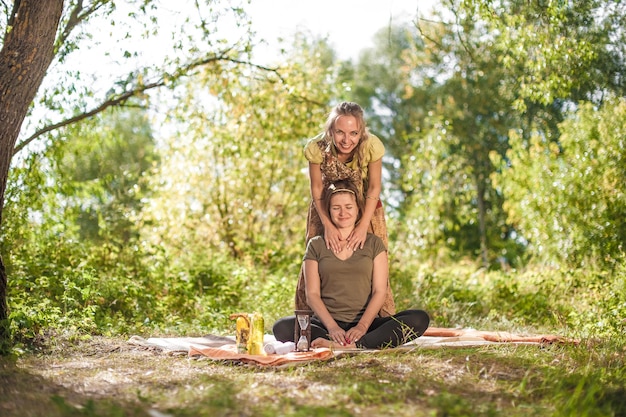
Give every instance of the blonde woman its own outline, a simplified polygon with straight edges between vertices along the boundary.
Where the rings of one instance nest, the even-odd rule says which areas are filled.
[[[375,234],[382,240],[386,248],[388,244],[384,209],[380,198],[382,175],[382,159],[386,149],[379,138],[369,133],[365,122],[363,109],[357,103],[343,102],[334,107],[327,119],[324,132],[307,142],[303,153],[309,162],[310,190],[312,199],[309,209],[306,232],[306,242],[318,235],[322,235],[328,249],[337,253],[346,250],[357,251],[363,249],[368,232]],[[364,202],[362,216],[353,231],[347,236],[341,235],[321,206],[322,191],[332,183],[340,180],[348,180],[355,185],[358,195]],[[304,271],[301,269],[296,291],[296,309],[307,309],[304,282]],[[379,315],[388,316],[395,314],[395,305],[389,284],[388,283],[384,301]]]

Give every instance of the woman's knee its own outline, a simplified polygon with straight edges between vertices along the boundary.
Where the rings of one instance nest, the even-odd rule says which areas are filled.
[[[429,325],[430,319],[428,315],[425,311],[421,310],[406,310],[399,314],[398,319],[410,327],[417,333],[421,335],[425,332]]]

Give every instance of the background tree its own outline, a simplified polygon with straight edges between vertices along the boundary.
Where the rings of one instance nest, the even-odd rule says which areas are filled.
[[[83,122],[63,128],[54,134],[55,140],[48,148],[46,154],[56,166],[49,173],[49,181],[55,182],[59,188],[58,196],[65,201],[57,205],[64,207],[63,216],[58,218],[59,223],[63,218],[76,219],[81,240],[88,240],[98,245],[122,247],[138,234],[133,220],[141,210],[143,202],[150,196],[145,175],[155,168],[158,162],[153,134],[148,114],[141,109],[128,107],[123,111],[113,108]]]
[[[369,100],[372,125],[385,140],[391,157],[387,160],[398,221],[396,231],[408,253],[419,254],[426,260],[480,256],[483,265],[498,265],[501,259],[516,263],[523,262],[524,240],[507,220],[503,191],[494,187],[491,177],[498,169],[489,159],[489,154],[504,157],[508,148],[508,130],[519,131],[527,141],[534,131],[557,143],[560,135],[559,124],[582,97],[599,103],[610,90],[619,94],[623,88],[623,46],[617,41],[623,37],[623,4],[619,2],[598,2],[552,3],[547,8],[536,3],[448,2],[435,19],[417,21],[416,31],[406,27],[380,31],[377,49],[362,55],[355,73],[355,90],[361,101]]]
[[[2,253],[11,281],[8,294],[14,336],[17,342],[39,338],[42,331],[58,327],[92,332],[112,320],[121,325],[126,317],[117,315],[144,309],[150,301],[146,294],[156,281],[145,278],[139,232],[135,219],[149,193],[145,176],[156,161],[152,133],[145,110],[136,109],[114,109],[54,132],[54,140],[46,148],[15,159],[8,186],[1,240]]]
[[[0,117],[0,222],[11,160],[21,127],[30,105],[35,96],[48,68],[54,57],[54,43],[56,30],[63,8],[63,0],[53,0],[42,2],[25,0],[15,2],[7,24],[7,28],[0,53]],[[0,351],[5,351],[9,333],[8,314],[6,301],[7,277],[4,262],[0,258]]]
[[[4,32],[0,54],[0,177],[0,200],[4,200],[7,180],[13,155],[43,135],[58,128],[92,116],[109,107],[124,104],[130,97],[141,96],[145,99],[147,91],[164,86],[173,86],[178,79],[191,74],[200,67],[219,61],[239,63],[248,51],[249,34],[239,19],[243,13],[241,7],[216,7],[213,2],[195,3],[197,12],[190,17],[183,17],[180,23],[187,29],[172,28],[173,51],[178,52],[154,64],[133,47],[140,48],[140,43],[131,42],[133,32],[138,32],[143,39],[167,33],[158,23],[156,2],[118,3],[109,0],[77,1],[48,0],[44,1],[24,0],[2,5],[6,20],[0,24]],[[120,55],[112,59],[135,59],[135,63],[114,78],[104,69],[107,87],[101,92],[97,83],[90,79],[83,83],[80,69],[68,70],[63,65],[68,63],[79,45],[88,45],[91,37],[85,26],[86,22],[106,21],[116,12],[116,6],[122,8],[120,21],[112,20],[114,39],[123,40]],[[6,299],[7,276],[4,266],[0,262],[0,339],[5,347],[9,338]],[[232,28],[242,28],[239,40],[223,39],[216,28],[217,21],[232,17]],[[54,83],[49,86],[43,82],[46,75],[54,75]],[[128,29],[136,22],[146,31]],[[28,115],[34,116],[26,121],[26,130],[21,127]],[[55,61],[54,71],[49,71],[50,64]],[[103,70],[92,65],[90,69]],[[161,51],[167,48],[161,43]]]
[[[612,268],[623,260],[626,229],[622,214],[625,209],[623,184],[626,179],[624,139],[626,120],[626,102],[621,98],[606,101],[600,109],[596,109],[589,103],[582,105],[576,114],[561,124],[561,134],[558,146],[539,135],[534,135],[529,143],[524,142],[520,136],[512,135],[512,147],[507,153],[507,159],[496,159],[503,167],[501,173],[495,176],[506,197],[509,220],[528,241],[529,250],[538,261],[574,267],[581,267],[596,263],[601,267],[608,266]]]
[[[370,99],[371,105],[381,116],[373,116],[373,124],[385,139],[390,154],[388,169],[394,175],[391,179],[399,220],[398,224],[409,246],[419,247],[424,259],[440,256],[445,249],[447,256],[457,259],[467,256],[481,258],[483,265],[488,266],[506,250],[508,239],[501,198],[491,186],[489,176],[494,169],[488,156],[491,151],[503,154],[506,149],[506,134],[514,119],[506,112],[512,105],[500,91],[503,75],[485,29],[475,21],[475,16],[459,12],[442,19],[440,23],[423,21],[419,27],[400,27],[381,33],[377,50],[362,54],[357,72],[356,91]]]
[[[520,94],[516,104],[519,109],[524,110],[527,101],[550,105],[559,104],[567,106],[580,100],[601,101],[605,93],[613,91],[623,94],[626,87],[624,76],[624,25],[626,17],[626,4],[622,1],[592,0],[578,0],[570,2],[533,2],[515,1],[503,3],[488,1],[470,1],[462,2],[463,10],[480,12],[492,33],[499,33],[495,40],[502,54],[502,63],[508,68],[517,67],[514,82]]]
[[[595,108],[604,108],[604,102],[612,97],[624,95],[624,27],[626,11],[624,2],[579,0],[575,2],[552,2],[548,4],[515,2],[498,5],[492,2],[463,2],[465,9],[480,11],[492,33],[498,33],[493,42],[509,75],[504,80],[504,93],[511,97],[520,117],[518,127],[511,133],[512,149],[505,160],[496,157],[501,175],[495,174],[502,189],[512,225],[526,224],[525,219],[535,218],[537,224],[516,231],[516,240],[531,242],[530,254],[556,264],[579,265],[592,259],[616,259],[620,252],[597,242],[586,245],[577,240],[583,235],[594,236],[598,233],[585,218],[588,205],[595,205],[594,198],[578,191],[587,187],[564,172],[576,172],[578,164],[571,160],[573,147],[576,155],[588,155],[584,160],[596,160],[594,145],[599,138],[601,129],[592,127],[620,118],[603,110],[592,118],[591,109],[581,101],[593,103]],[[606,238],[614,232],[613,240],[619,242],[620,222],[603,215],[607,222],[600,233]],[[526,186],[527,197],[521,197],[520,187],[523,182]],[[572,221],[585,230],[577,234]],[[585,108],[574,117],[579,105]],[[579,122],[560,123],[573,118]],[[509,169],[515,170],[514,176],[505,172]],[[523,211],[521,204],[529,204]],[[611,137],[606,137],[607,143],[611,143]],[[572,187],[562,188],[567,183]],[[581,129],[576,135],[574,129]]]

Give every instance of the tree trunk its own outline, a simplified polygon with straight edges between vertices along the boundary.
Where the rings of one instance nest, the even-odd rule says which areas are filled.
[[[481,257],[484,269],[489,267],[488,252],[486,229],[486,217],[485,190],[484,179],[480,174],[475,174],[474,178],[476,185],[479,222],[480,246]]]
[[[15,0],[2,50],[0,50],[0,225],[2,221],[2,213],[9,170],[14,148],[29,107],[32,102],[55,55],[54,46],[57,30],[63,10],[63,0]],[[0,256],[0,350],[6,351],[10,340],[7,301],[7,279],[5,267]]]

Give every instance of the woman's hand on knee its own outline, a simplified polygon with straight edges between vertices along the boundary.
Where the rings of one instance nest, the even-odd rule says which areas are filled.
[[[367,330],[363,325],[357,324],[356,326],[349,329],[346,333],[346,341],[348,344],[357,342],[366,334]]]
[[[329,340],[333,342],[337,343],[343,346],[347,344],[346,336],[346,332],[338,326],[330,329],[328,331]]]

